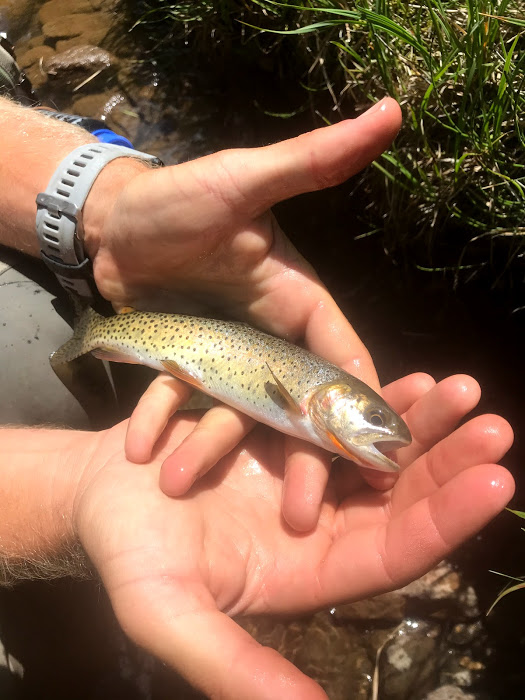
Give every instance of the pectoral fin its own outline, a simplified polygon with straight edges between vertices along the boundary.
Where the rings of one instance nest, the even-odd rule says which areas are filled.
[[[175,361],[171,360],[164,360],[160,362],[167,372],[179,379],[193,386],[198,389],[205,391],[201,382],[179,366]]]
[[[282,383],[277,377],[273,371],[268,363],[266,363],[269,370],[276,385],[280,395],[284,401],[287,407],[293,415],[302,416],[303,412],[300,406],[287,390]]]

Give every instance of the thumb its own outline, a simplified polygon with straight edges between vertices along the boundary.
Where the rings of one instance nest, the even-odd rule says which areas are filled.
[[[259,216],[276,203],[299,194],[336,185],[358,172],[381,154],[390,144],[400,127],[401,113],[399,105],[392,98],[385,98],[356,119],[348,120],[303,134],[295,138],[265,147],[226,150],[185,163],[141,174],[129,182],[118,209],[121,230],[141,230],[141,236],[146,231],[169,231],[170,237],[181,221],[185,232],[200,233],[210,230],[210,221],[214,222],[213,230],[221,229],[226,230]]]
[[[326,700],[326,695],[314,681],[303,674],[275,650],[262,646],[228,616],[214,608],[201,608],[196,600],[196,606],[190,604],[187,612],[179,594],[170,587],[170,591],[159,594],[158,590],[153,591],[146,605],[144,599],[131,601],[130,615],[125,615],[121,600],[115,610],[124,629],[132,639],[179,672],[193,685],[210,697],[219,697],[225,700],[238,700],[243,697],[252,700],[273,700],[280,697],[289,700]],[[207,590],[203,595],[209,598]]]
[[[396,101],[386,97],[357,118],[324,127],[285,141],[262,148],[228,150],[210,157],[220,158],[221,169],[225,175],[222,179],[224,200],[232,208],[248,207],[250,216],[257,216],[277,202],[299,194],[321,189],[339,184],[364,168],[376,158],[391,144],[401,125],[401,110]]]

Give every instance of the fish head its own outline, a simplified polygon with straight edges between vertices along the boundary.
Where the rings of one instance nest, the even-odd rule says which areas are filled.
[[[338,454],[351,459],[361,466],[387,472],[395,472],[399,470],[399,466],[385,455],[376,445],[380,442],[382,450],[393,450],[411,443],[412,438],[408,427],[402,418],[375,392],[364,383],[352,377],[352,383],[340,382],[319,386],[311,395],[308,404],[308,411],[317,432],[325,442],[329,441],[334,445]]]

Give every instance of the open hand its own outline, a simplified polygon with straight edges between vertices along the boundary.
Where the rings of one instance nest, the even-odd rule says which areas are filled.
[[[159,469],[165,457],[193,430],[200,416],[180,413],[171,421],[150,464],[134,465],[127,461],[122,451],[125,423],[95,437],[96,445],[76,498],[74,519],[77,533],[101,575],[121,625],[133,639],[179,671],[207,695],[224,698],[285,698],[305,700],[326,697],[321,689],[276,652],[258,644],[230,618],[235,614],[300,613],[394,589],[422,574],[495,516],[511,498],[514,486],[511,474],[496,464],[512,443],[512,432],[506,421],[496,416],[479,416],[451,433],[452,427],[479,398],[479,386],[468,377],[452,377],[429,389],[433,382],[424,375],[412,375],[385,388],[385,396],[406,418],[415,440],[402,456],[407,465],[391,490],[379,492],[367,486],[357,470],[340,460],[334,465],[316,527],[308,535],[299,535],[287,526],[280,513],[283,484],[283,436],[260,425],[183,498],[168,498],[158,488]]]

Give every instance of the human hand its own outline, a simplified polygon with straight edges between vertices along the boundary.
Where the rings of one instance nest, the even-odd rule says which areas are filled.
[[[495,516],[511,498],[514,486],[511,474],[496,464],[512,443],[511,427],[499,416],[479,416],[451,433],[451,427],[479,397],[478,384],[466,377],[451,377],[428,391],[429,378],[414,374],[387,387],[384,394],[397,411],[405,414],[415,442],[401,454],[407,465],[391,491],[379,492],[365,484],[357,471],[338,459],[330,479],[317,526],[308,535],[297,535],[280,517],[283,480],[283,436],[260,425],[184,498],[167,498],[157,487],[161,462],[196,425],[199,416],[179,414],[170,424],[152,461],[146,465],[131,465],[121,451],[126,424],[100,434],[75,499],[74,518],[76,532],[103,579],[119,621],[131,638],[173,667],[209,696],[226,698],[281,698],[308,700],[325,697],[322,690],[276,652],[258,644],[230,618],[235,614],[297,614],[394,589],[422,574]]]
[[[230,150],[161,170],[143,172],[135,162],[120,159],[103,170],[86,203],[84,213],[85,243],[92,260],[95,279],[102,294],[117,305],[170,311],[179,297],[204,303],[258,327],[300,343],[378,389],[377,376],[367,350],[316,275],[283,233],[268,207],[293,195],[337,184],[363,168],[388,146],[400,126],[400,109],[394,100],[386,99],[355,120],[349,120],[265,148]],[[211,410],[191,437],[166,465],[162,482],[172,496],[183,493],[196,477],[203,474],[240,441],[255,423],[232,409],[220,407]],[[135,462],[146,462],[168,419],[189,395],[189,389],[176,379],[161,375],[145,394],[133,414],[126,440],[126,455]],[[286,504],[290,494],[294,500],[308,498],[308,493],[294,494],[294,484],[300,482],[307,471],[326,481],[331,459],[327,452],[288,438]],[[132,168],[134,177],[115,177],[115,168]],[[119,194],[110,199],[114,186]]]

